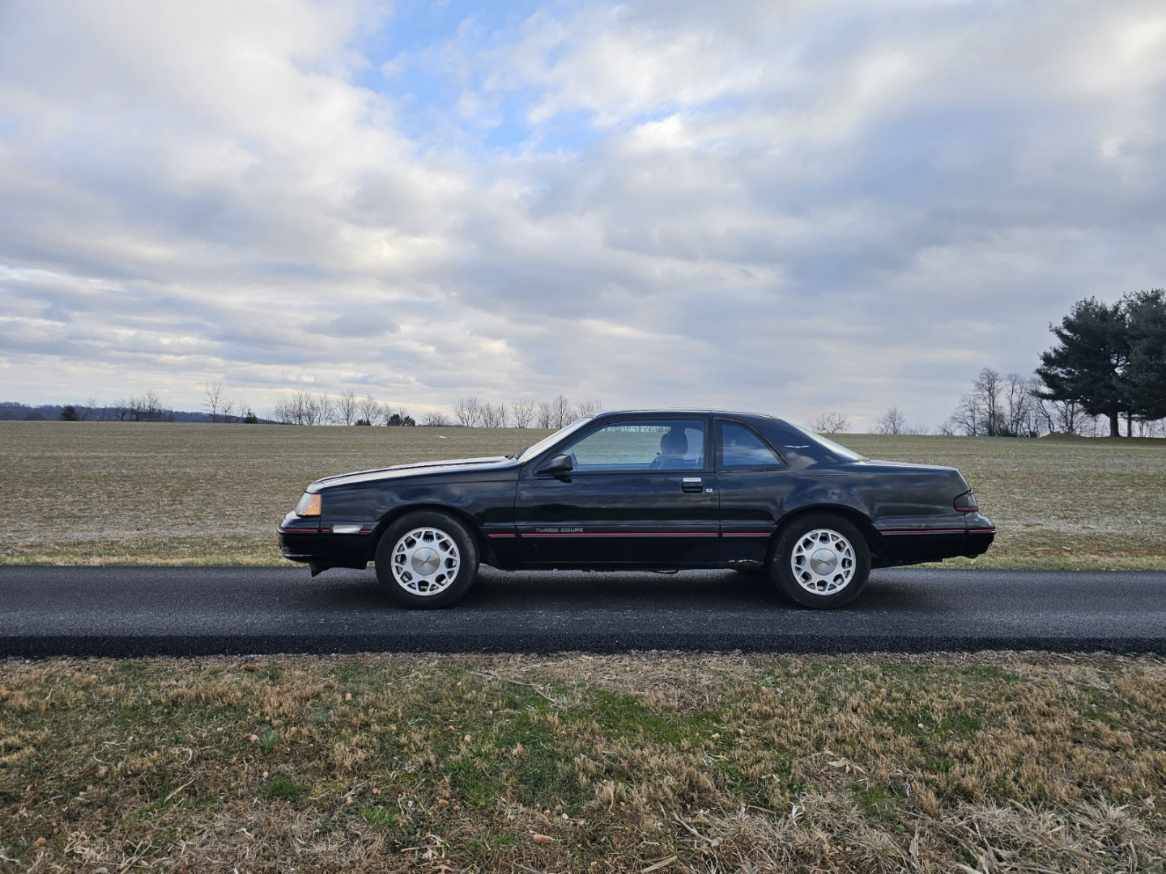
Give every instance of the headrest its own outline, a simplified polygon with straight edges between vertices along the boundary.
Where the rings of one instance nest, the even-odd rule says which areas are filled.
[[[682,427],[674,427],[662,436],[660,443],[660,454],[668,456],[686,456],[688,448],[688,439]]]

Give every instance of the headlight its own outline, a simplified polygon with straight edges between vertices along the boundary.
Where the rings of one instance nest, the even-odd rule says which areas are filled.
[[[294,509],[295,514],[301,517],[317,517],[321,515],[321,508],[322,502],[320,493],[304,493]]]

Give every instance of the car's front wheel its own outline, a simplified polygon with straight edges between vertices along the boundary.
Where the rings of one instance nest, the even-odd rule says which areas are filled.
[[[478,553],[474,539],[461,523],[446,514],[431,512],[419,512],[406,515],[389,526],[382,535],[376,551],[376,569],[378,580],[389,589],[395,599],[404,606],[423,609],[449,606],[460,600],[472,584],[478,571]]]
[[[781,532],[771,560],[771,573],[780,590],[788,597],[800,605],[813,608],[829,608],[842,606],[851,602],[859,595],[866,584],[870,570],[870,552],[865,537],[855,525],[843,517],[832,514],[809,514],[796,520]]]

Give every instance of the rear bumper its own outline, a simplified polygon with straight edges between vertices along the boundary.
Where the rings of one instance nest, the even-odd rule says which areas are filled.
[[[966,550],[961,554],[967,557],[974,557],[984,554],[993,543],[996,533],[995,527],[989,524],[968,529],[965,542]]]
[[[927,525],[921,524],[912,526],[879,528],[880,542],[878,552],[878,563],[885,565],[908,564],[937,561],[955,557],[976,557],[985,553],[994,541],[996,529],[988,519],[977,513],[958,524]]]

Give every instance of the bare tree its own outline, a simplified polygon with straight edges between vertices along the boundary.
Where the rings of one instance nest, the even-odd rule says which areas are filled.
[[[337,401],[336,406],[339,419],[346,426],[351,426],[357,417],[358,402],[355,394],[351,389],[341,394]]]
[[[458,399],[455,406],[455,415],[460,425],[467,427],[475,427],[479,425],[482,414],[482,402],[475,396]]]
[[[302,390],[276,404],[274,411],[275,418],[282,423],[301,425],[315,425],[321,421],[321,408],[319,400],[307,392]]]
[[[1033,417],[1038,425],[1038,429],[1048,433],[1056,433],[1057,427],[1053,407],[1054,401],[1042,397],[1039,389],[1030,392],[1030,401]]]
[[[1033,429],[1031,401],[1032,382],[1015,373],[1009,373],[1003,384],[1004,407],[1001,412],[1002,424],[1000,433],[1011,436],[1029,436]]]
[[[1007,427],[1002,410],[1000,394],[1002,387],[1002,381],[999,373],[991,368],[984,367],[980,372],[973,385],[973,392],[982,412],[982,424],[983,432],[988,436],[998,436]]]
[[[302,395],[294,395],[284,400],[284,417],[287,423],[292,424],[301,424],[303,415],[302,408]]]
[[[601,411],[601,405],[599,401],[593,400],[578,403],[575,412],[574,419],[593,417]]]
[[[316,420],[317,412],[315,401],[310,394],[304,391],[299,391],[293,398],[293,413],[296,424],[303,425],[314,425]]]
[[[207,410],[209,414],[211,422],[217,422],[223,407],[224,401],[224,388],[222,382],[206,383],[204,389],[204,406]]]
[[[972,393],[962,397],[958,406],[951,416],[949,422],[953,431],[957,431],[967,436],[976,436],[980,434],[983,415],[978,399]]]
[[[127,416],[134,421],[155,421],[164,418],[164,412],[157,394],[152,391],[147,391],[143,396],[131,398],[126,404]]]
[[[272,418],[281,424],[292,424],[292,418],[290,405],[287,399],[281,399],[276,402],[272,410]]]
[[[900,409],[896,407],[892,407],[880,418],[877,427],[878,433],[886,435],[902,435],[907,429],[907,422],[905,416]]]
[[[814,420],[813,428],[816,432],[824,434],[837,434],[845,432],[849,429],[850,425],[849,421],[844,414],[837,412],[828,412],[820,415]]]
[[[554,412],[551,404],[545,401],[540,401],[538,405],[537,419],[538,427],[544,429],[550,429],[554,421]]]
[[[1057,412],[1060,432],[1068,434],[1078,434],[1083,422],[1087,417],[1077,402],[1071,401],[1053,403]]]
[[[506,418],[506,409],[503,403],[494,404],[484,403],[479,410],[479,420],[482,427],[489,428],[500,428],[505,426]]]
[[[529,427],[534,418],[535,412],[535,405],[533,401],[525,400],[512,402],[511,407],[511,420],[514,427],[524,429]]]
[[[322,393],[317,396],[316,401],[318,412],[318,420],[319,424],[333,424],[337,419],[337,413],[336,404],[329,394]]]
[[[560,429],[571,422],[571,408],[568,400],[565,396],[560,394],[551,402],[552,422],[552,427]]]
[[[444,427],[449,425],[449,419],[446,414],[439,411],[427,413],[424,417],[422,423],[424,427]]]
[[[380,403],[371,397],[366,395],[358,404],[359,418],[367,423],[372,424],[380,419],[381,415],[381,407]]]

